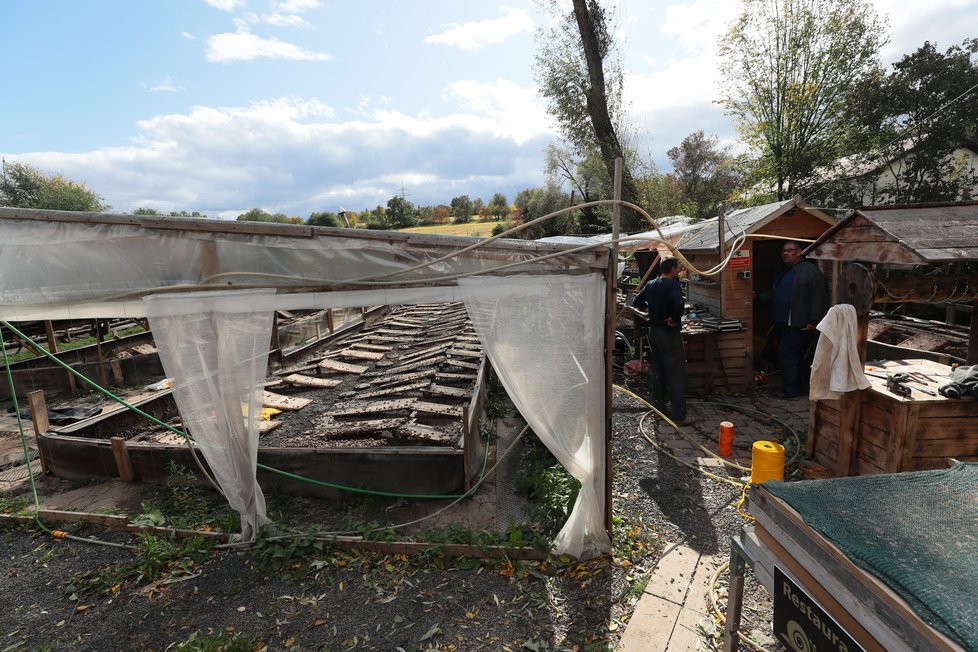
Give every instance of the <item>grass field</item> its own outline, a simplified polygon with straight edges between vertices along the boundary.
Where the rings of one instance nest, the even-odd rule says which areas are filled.
[[[496,221],[474,222],[459,224],[449,224],[432,226],[414,227],[401,230],[403,231],[444,235],[453,235],[483,237],[491,237],[493,228],[500,223],[506,224],[507,220],[502,221]]]

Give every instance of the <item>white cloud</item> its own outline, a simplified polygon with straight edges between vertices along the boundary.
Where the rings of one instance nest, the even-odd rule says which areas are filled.
[[[179,92],[184,90],[184,88],[176,84],[171,76],[165,76],[155,83],[147,86],[147,91],[152,93],[165,92]]]
[[[225,62],[266,58],[300,61],[327,61],[333,58],[331,54],[306,50],[294,44],[288,43],[274,38],[268,39],[257,36],[246,31],[240,31],[233,33],[225,33],[213,35],[208,38],[206,55],[207,61],[218,62]]]
[[[253,207],[305,217],[315,210],[335,210],[340,203],[354,211],[384,204],[404,186],[411,201],[421,206],[447,202],[461,193],[488,199],[496,191],[512,197],[518,190],[542,184],[539,158],[550,136],[518,124],[514,116],[520,107],[528,123],[538,124],[537,110],[527,90],[501,80],[491,84],[461,83],[450,89],[473,103],[468,111],[442,116],[404,114],[397,111],[376,111],[367,117],[341,121],[332,107],[316,99],[290,97],[239,107],[194,107],[190,112],[161,115],[136,123],[141,135],[128,146],[73,153],[46,152],[18,154],[17,159],[47,170],[56,170],[100,193],[117,211],[130,211],[142,205],[164,211],[184,210],[231,218]]]
[[[301,13],[313,9],[318,8],[320,4],[319,0],[284,0],[284,1],[272,3],[277,11],[285,13]]]
[[[196,38],[192,33],[184,31],[181,31],[181,36],[186,39],[191,41],[196,40]]]
[[[491,44],[501,43],[510,37],[523,32],[533,31],[534,23],[524,10],[516,8],[503,8],[505,15],[498,19],[489,19],[458,24],[450,22],[448,29],[425,38],[425,43],[450,45],[466,50],[475,50],[483,48]]]
[[[219,10],[228,12],[236,10],[239,7],[244,6],[245,2],[244,0],[203,0],[209,5]]]

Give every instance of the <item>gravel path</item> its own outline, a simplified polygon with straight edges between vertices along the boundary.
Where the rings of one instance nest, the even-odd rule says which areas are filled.
[[[647,409],[624,393],[616,392],[613,418],[615,467],[614,504],[628,530],[615,533],[616,555],[582,564],[496,561],[450,558],[434,553],[413,556],[368,554],[297,546],[283,553],[286,569],[274,572],[253,553],[209,552],[157,572],[153,580],[120,573],[140,561],[132,551],[69,540],[56,541],[32,527],[0,528],[3,586],[0,596],[0,650],[163,650],[167,649],[318,650],[612,650],[622,635],[644,583],[667,542],[679,542],[721,558],[728,554],[730,538],[746,523],[732,506],[740,491],[679,464],[653,446],[640,434],[639,421]],[[744,626],[762,636],[770,629],[770,605],[763,591],[749,579]],[[348,504],[344,510],[324,510],[315,517],[325,519],[353,510],[361,517],[394,518],[417,507],[375,502]],[[707,436],[715,427],[714,418],[729,411],[710,404],[692,404],[691,413],[703,415],[695,429]],[[785,412],[786,406],[764,397],[729,397],[751,408]],[[73,529],[76,534],[132,543],[139,541],[92,527]],[[737,415],[738,424],[761,433],[771,426]],[[717,631],[714,623],[704,623],[704,650],[717,643],[706,635]],[[644,383],[616,378],[642,396]],[[297,507],[290,517],[310,519]],[[801,415],[805,405],[787,406]]]

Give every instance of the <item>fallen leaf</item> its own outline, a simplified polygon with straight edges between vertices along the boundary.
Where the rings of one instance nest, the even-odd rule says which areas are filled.
[[[326,624],[327,621],[323,619],[318,619],[320,620],[316,620],[313,624],[312,627],[318,627],[322,625]]]
[[[285,648],[291,648],[295,643],[295,638],[293,637],[289,637],[285,642],[284,644]]]

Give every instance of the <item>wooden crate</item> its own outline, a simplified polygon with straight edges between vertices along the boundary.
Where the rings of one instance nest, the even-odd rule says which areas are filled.
[[[950,457],[962,461],[978,461],[978,400],[971,398],[949,399],[939,395],[933,396],[919,391],[920,384],[907,384],[913,391],[909,398],[887,391],[885,379],[870,376],[871,388],[847,395],[839,400],[812,401],[809,425],[809,456],[840,475],[858,475],[946,468]],[[948,381],[949,367],[927,360],[906,360],[881,362],[872,373],[917,371],[925,373],[936,380],[924,388],[935,393],[940,385]]]
[[[747,367],[746,342],[746,331],[718,333],[710,331],[696,333],[684,334],[684,343],[687,361],[688,385],[689,390],[702,393],[723,392],[741,392],[748,388],[750,371]]]

